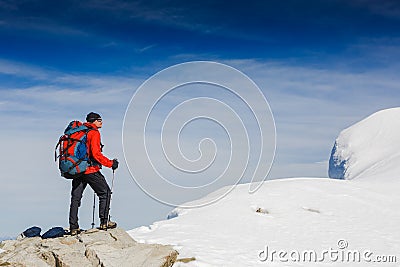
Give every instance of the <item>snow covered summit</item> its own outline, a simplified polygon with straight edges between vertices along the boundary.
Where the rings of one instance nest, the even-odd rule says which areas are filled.
[[[362,177],[387,174],[385,179],[390,179],[400,171],[400,107],[380,111],[372,115],[341,132],[334,145],[329,162],[329,177],[339,179],[353,179],[362,176]]]
[[[134,229],[128,232],[135,240],[145,243],[172,244],[182,257],[196,259],[188,263],[177,263],[176,267],[245,266],[389,266],[397,266],[400,261],[400,233],[397,226],[400,221],[400,178],[400,155],[397,151],[400,146],[400,109],[396,108],[379,112],[343,131],[338,138],[332,156],[333,165],[330,169],[330,173],[336,171],[343,180],[323,178],[295,178],[266,181],[256,193],[248,194],[248,185],[239,185],[229,194],[214,204],[194,209],[176,208],[171,214],[170,219]]]

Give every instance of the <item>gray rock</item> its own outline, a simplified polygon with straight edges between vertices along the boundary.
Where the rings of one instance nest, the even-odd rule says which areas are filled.
[[[67,236],[58,238],[42,240],[40,237],[31,238],[27,238],[20,240],[8,240],[0,243],[0,248],[6,251],[0,254],[0,266],[31,266],[46,267],[50,266],[65,267],[85,266],[90,267],[96,266],[107,267],[126,267],[131,266],[168,267],[173,265],[176,260],[178,253],[170,246],[154,244],[141,244],[132,239],[124,230],[117,228],[106,231],[102,231],[95,229],[87,231],[77,236]]]

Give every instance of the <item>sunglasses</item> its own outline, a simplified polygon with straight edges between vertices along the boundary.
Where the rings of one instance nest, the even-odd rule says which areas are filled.
[[[102,122],[102,121],[101,117],[100,119],[96,119],[96,121],[101,122]]]

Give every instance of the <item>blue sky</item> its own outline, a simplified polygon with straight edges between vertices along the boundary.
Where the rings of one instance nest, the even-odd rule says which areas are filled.
[[[106,156],[123,158],[121,139],[123,116],[130,99],[138,86],[155,73],[174,64],[195,60],[216,61],[230,65],[242,71],[257,83],[268,100],[275,117],[277,132],[277,146],[276,159],[270,178],[301,176],[326,176],[326,163],[335,138],[341,130],[380,109],[399,106],[400,14],[400,3],[396,1],[359,0],[347,1],[232,1],[152,1],[14,1],[0,0],[0,141],[3,151],[10,151],[1,155],[2,168],[0,194],[7,205],[1,206],[0,227],[0,236],[15,235],[33,224],[48,227],[59,225],[66,227],[70,184],[58,177],[57,167],[52,161],[54,144],[68,121],[74,119],[84,119],[85,114],[93,110],[101,113],[106,121],[102,133]],[[161,204],[145,195],[130,178],[126,166],[121,165],[113,205],[115,219],[128,229],[164,218],[172,208]],[[90,225],[91,191],[87,190],[80,217]],[[110,177],[111,172],[105,169],[104,174]]]
[[[4,58],[67,71],[119,73],[151,66],[155,69],[185,60],[198,59],[245,59],[252,58],[262,60],[292,59],[294,63],[335,64],[336,56],[347,57],[351,55],[351,60],[358,59],[362,62],[347,62],[363,67],[362,60],[364,56],[363,45],[387,46],[396,45],[399,29],[399,5],[397,1],[330,1],[234,1],[228,5],[223,1],[67,1],[56,3],[52,1],[4,1],[0,3],[1,11],[0,27],[2,36],[1,49]],[[371,55],[370,59],[383,64],[379,55]]]

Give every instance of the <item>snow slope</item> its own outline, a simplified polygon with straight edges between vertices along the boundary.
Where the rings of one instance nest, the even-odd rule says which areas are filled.
[[[341,180],[322,178],[296,178],[266,181],[255,194],[248,194],[248,185],[240,185],[219,202],[205,207],[193,209],[175,209],[171,214],[172,219],[157,222],[148,227],[140,227],[127,232],[139,242],[152,243],[173,244],[180,254],[178,258],[195,257],[195,261],[180,263],[174,266],[347,266],[399,266],[400,258],[400,233],[398,226],[400,219],[399,205],[400,201],[400,159],[397,152],[399,134],[391,128],[400,129],[397,119],[399,114],[399,109],[390,109],[373,115],[342,132],[337,141],[341,159],[346,159],[346,180]],[[309,256],[312,251],[315,257]]]

